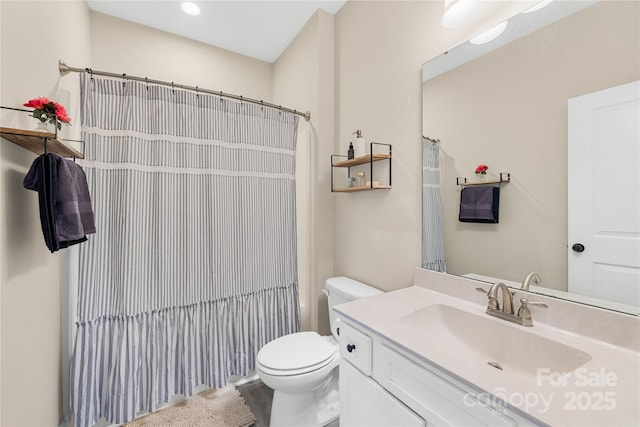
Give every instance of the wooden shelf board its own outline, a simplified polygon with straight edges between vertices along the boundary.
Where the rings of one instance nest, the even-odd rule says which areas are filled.
[[[37,154],[44,154],[44,138],[47,138],[47,152],[55,153],[65,157],[74,157],[82,160],[85,156],[79,151],[56,139],[55,134],[51,133],[29,130],[0,127],[0,135],[4,138],[28,150]]]
[[[367,186],[361,187],[336,188],[333,189],[333,192],[350,192],[369,191],[374,190],[389,189],[393,188],[389,185],[379,185],[372,188]]]
[[[496,184],[504,183],[510,181],[492,180],[489,180],[485,181],[471,181],[458,184],[461,186],[475,186],[479,185]]]
[[[368,163],[372,161],[374,162],[388,159],[392,158],[390,154],[373,154],[373,156],[369,155],[362,156],[352,159],[341,161],[333,164],[332,166],[337,167],[350,167],[354,166]]]

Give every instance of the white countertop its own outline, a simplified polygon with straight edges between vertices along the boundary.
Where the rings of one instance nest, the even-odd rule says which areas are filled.
[[[515,408],[549,425],[600,426],[640,426],[640,353],[635,349],[618,346],[589,337],[570,332],[536,321],[536,314],[533,309],[534,327],[528,328],[485,314],[486,306],[471,300],[460,298],[420,286],[407,288],[334,307],[341,315],[398,346],[416,357],[440,368],[467,384],[501,398],[509,403],[508,408]],[[555,377],[541,375],[536,378],[515,372],[501,371],[487,365],[486,360],[473,360],[469,353],[455,354],[440,343],[434,345],[425,333],[420,334],[420,328],[409,328],[398,320],[403,316],[433,304],[443,304],[481,316],[493,321],[556,341],[588,353],[592,358],[577,370],[567,373],[564,384],[554,383]],[[481,302],[484,296],[478,293]],[[511,344],[517,347],[518,341]]]

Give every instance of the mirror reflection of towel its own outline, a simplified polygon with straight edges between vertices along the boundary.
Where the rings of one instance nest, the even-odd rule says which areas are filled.
[[[500,188],[495,186],[475,186],[473,187],[463,187],[460,198],[460,206],[459,221],[464,222],[489,223],[499,223],[499,202]]]

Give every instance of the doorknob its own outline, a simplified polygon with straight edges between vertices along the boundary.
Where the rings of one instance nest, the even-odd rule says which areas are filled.
[[[575,252],[581,253],[582,252],[585,250],[585,246],[584,245],[579,243],[576,243],[572,245],[572,250]]]

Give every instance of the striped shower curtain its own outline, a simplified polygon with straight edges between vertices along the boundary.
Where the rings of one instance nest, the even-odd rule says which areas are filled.
[[[440,152],[439,141],[424,137],[422,141],[423,161],[422,229],[422,267],[428,269],[440,272],[446,272],[446,265],[444,251],[444,244],[442,210],[440,182]]]
[[[224,386],[229,375],[245,375],[254,368],[257,351],[270,340],[299,330],[299,317],[295,222],[295,146],[298,117],[279,110],[166,87],[95,78],[82,74],[82,134],[86,145],[84,166],[95,212],[97,234],[81,247],[77,315],[78,319],[71,373],[71,405],[77,426],[89,426],[104,416],[110,423],[125,423],[142,411],[152,411],[175,394],[193,395],[196,385]]]

